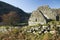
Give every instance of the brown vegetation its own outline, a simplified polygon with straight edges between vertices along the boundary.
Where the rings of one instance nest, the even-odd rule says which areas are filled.
[[[17,24],[15,23],[19,22],[20,19],[18,14],[14,11],[9,12],[11,13],[6,14],[5,13],[2,17],[4,23],[7,24],[12,25],[13,24]]]

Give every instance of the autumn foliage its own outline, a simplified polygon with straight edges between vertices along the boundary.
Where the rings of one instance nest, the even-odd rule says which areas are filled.
[[[14,11],[9,12],[8,14],[4,14],[2,17],[3,21],[5,24],[12,25],[18,23],[20,20],[20,16]]]

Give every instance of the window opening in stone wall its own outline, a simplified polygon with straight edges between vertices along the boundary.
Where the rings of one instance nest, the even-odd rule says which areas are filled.
[[[56,16],[56,21],[59,21],[59,15]]]
[[[35,21],[37,22],[37,18]]]

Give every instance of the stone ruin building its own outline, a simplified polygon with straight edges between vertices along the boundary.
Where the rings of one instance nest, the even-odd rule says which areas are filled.
[[[47,5],[43,6],[40,6],[37,10],[33,11],[30,17],[28,22],[30,26],[31,25],[41,24],[45,24],[49,22],[54,20],[59,21],[60,21],[60,9],[53,9],[51,8]]]

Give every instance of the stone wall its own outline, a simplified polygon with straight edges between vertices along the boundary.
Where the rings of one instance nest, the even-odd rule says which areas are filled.
[[[46,20],[45,19],[39,11],[40,10],[35,10],[37,11],[33,11],[29,19],[29,25],[31,25],[42,24],[46,23]]]
[[[53,10],[47,5],[43,6],[41,6],[35,11],[33,11],[30,17],[28,23],[29,21],[29,25],[33,25],[40,24],[44,24],[48,22],[50,21],[48,20],[56,20],[57,12]]]
[[[51,8],[47,5],[43,5],[45,6],[41,6],[36,10],[40,10],[44,15],[47,19],[51,19],[56,20],[56,12],[51,10]]]

